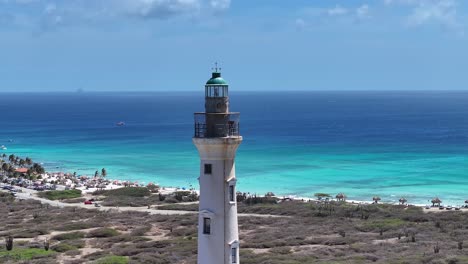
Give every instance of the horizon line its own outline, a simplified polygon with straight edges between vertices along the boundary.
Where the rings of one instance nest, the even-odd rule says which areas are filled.
[[[284,92],[282,93],[295,92],[468,92],[468,89],[452,89],[448,90],[436,89],[413,89],[409,90],[403,89],[387,89],[381,90],[363,89],[343,90],[336,89],[332,90],[239,90],[229,91],[234,93],[239,92],[255,93],[262,92],[273,92],[277,93]],[[137,91],[119,90],[105,90],[101,91],[91,90],[84,90],[82,91],[0,91],[0,94],[24,94],[28,93],[32,94],[45,93],[43,94],[50,93],[77,94],[110,93],[196,93],[200,91],[195,90],[161,90],[157,91],[151,90],[141,90]]]

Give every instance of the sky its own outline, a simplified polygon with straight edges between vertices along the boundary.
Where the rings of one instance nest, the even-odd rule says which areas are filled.
[[[214,62],[219,62],[223,76],[231,85],[231,91],[358,90],[468,90],[468,2],[462,0],[211,0],[0,0],[0,92],[101,91],[199,91],[210,76]]]

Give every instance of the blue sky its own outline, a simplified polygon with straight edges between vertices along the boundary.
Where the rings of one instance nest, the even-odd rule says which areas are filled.
[[[213,62],[218,61],[222,66],[224,76],[235,90],[432,90],[451,90],[468,89],[468,3],[460,0],[286,0],[0,0],[0,91],[74,91],[81,89],[88,91],[145,91],[200,90],[209,77]]]

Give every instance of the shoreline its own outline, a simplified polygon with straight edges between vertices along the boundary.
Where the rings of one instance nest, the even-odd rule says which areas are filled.
[[[102,178],[101,180],[108,182],[105,189],[115,189],[124,187],[123,183],[130,183],[130,186],[145,186],[151,183],[146,183],[146,181],[139,182],[137,181],[122,180],[126,177],[121,175],[120,179]],[[84,169],[82,168],[70,169],[71,166],[50,166],[50,164],[60,164],[48,161],[47,161],[39,164],[49,164],[44,167],[50,170],[56,170],[65,169],[68,171],[84,172],[84,175],[75,175],[76,179],[90,174],[85,172],[91,169],[90,168]],[[452,199],[447,199],[442,196],[438,196],[445,202],[443,204],[452,206],[453,207],[464,207],[466,197],[460,195],[458,199],[450,198]],[[198,189],[193,187],[191,184],[187,184],[189,188],[171,185],[160,185],[161,189],[168,193],[180,190],[190,190],[199,193]],[[431,206],[430,200],[435,197],[426,196],[424,199],[418,199],[413,202],[410,197],[401,196],[406,198],[409,204],[420,207]],[[286,197],[298,200],[316,200],[316,198],[312,196],[299,195],[284,193],[276,193],[278,197]],[[368,199],[360,199],[355,196],[351,195],[347,191],[349,202],[359,204],[372,204],[371,197]],[[388,196],[382,196],[382,203],[394,205],[399,205],[397,195],[392,195]],[[248,193],[259,196],[263,196],[268,192],[254,191],[257,189],[247,189],[243,188],[243,193]],[[53,175],[65,175],[69,177],[72,173],[56,172],[47,172],[45,173],[54,177]],[[81,187],[76,188],[79,189],[85,193],[91,193],[97,190],[97,187],[88,189]],[[85,176],[92,181],[92,176]],[[335,193],[327,193],[334,197]],[[341,190],[337,189],[337,193]],[[373,192],[378,194],[380,192]],[[95,177],[94,180],[98,180]],[[424,200],[427,202],[422,202]]]

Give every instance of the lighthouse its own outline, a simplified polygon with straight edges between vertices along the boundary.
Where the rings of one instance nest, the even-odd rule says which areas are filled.
[[[220,69],[216,64],[211,77],[205,85],[205,112],[198,112],[194,114],[194,133],[193,142],[198,150],[200,157],[200,175],[199,179],[200,191],[198,226],[198,264],[239,264],[239,242],[236,195],[235,155],[242,140],[239,131],[239,113],[230,112],[228,83],[221,77]]]

